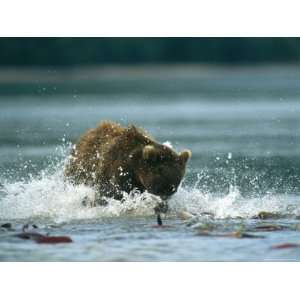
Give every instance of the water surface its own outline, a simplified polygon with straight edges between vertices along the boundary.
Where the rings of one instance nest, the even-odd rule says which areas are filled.
[[[300,154],[299,134],[300,130],[300,70],[296,67],[277,67],[275,68],[223,69],[212,68],[161,72],[123,74],[93,81],[23,82],[0,84],[0,213],[1,223],[11,222],[18,233],[24,223],[35,223],[40,227],[39,231],[53,235],[69,235],[75,240],[73,244],[44,246],[13,237],[14,231],[1,231],[0,259],[4,261],[42,260],[147,261],[228,261],[300,260],[300,249],[272,250],[271,245],[288,242],[300,242],[299,222],[300,210]],[[192,149],[193,156],[188,166],[186,177],[178,192],[170,201],[170,211],[163,222],[175,227],[154,229],[153,207],[157,200],[149,195],[127,195],[124,205],[111,199],[107,207],[83,208],[81,202],[84,197],[93,197],[93,189],[83,186],[72,186],[63,180],[63,167],[70,147],[84,131],[107,119],[117,121],[124,125],[133,123],[144,128],[161,142],[169,141],[177,151],[186,148]],[[212,224],[216,233],[243,230],[264,236],[264,239],[239,239],[224,237],[205,237],[197,235],[199,228]],[[288,226],[284,231],[255,233],[254,226],[273,223]],[[262,220],[254,219],[261,210],[278,214],[278,220]],[[193,220],[180,220],[181,211],[187,211],[195,216]]]

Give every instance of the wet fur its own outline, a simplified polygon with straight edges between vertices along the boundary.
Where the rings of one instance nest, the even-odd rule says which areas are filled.
[[[160,190],[155,194],[159,195],[159,191],[170,193],[169,181],[175,181],[174,185],[179,184],[184,174],[186,161],[189,158],[187,152],[180,155],[168,147],[158,143],[148,134],[141,129],[131,126],[125,128],[114,122],[106,121],[99,124],[99,126],[86,132],[81,138],[72,151],[68,164],[66,165],[65,174],[74,184],[84,184],[96,187],[98,192],[103,196],[112,197],[116,199],[122,199],[123,192],[129,192],[136,189],[142,192],[148,189],[155,191],[155,184]],[[159,170],[161,170],[164,176],[160,176]]]

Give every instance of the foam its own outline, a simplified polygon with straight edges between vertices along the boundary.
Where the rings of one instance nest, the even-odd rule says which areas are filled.
[[[141,194],[137,192],[133,192],[130,194],[124,194],[124,203],[113,199],[107,199],[109,205],[97,207],[84,207],[81,202],[87,199],[92,202],[95,197],[95,191],[90,187],[82,185],[75,186],[65,181],[63,173],[64,165],[65,161],[61,161],[47,170],[41,171],[39,175],[30,178],[26,181],[4,182],[0,189],[0,218],[4,220],[27,219],[40,219],[58,223],[63,222],[70,222],[76,220],[95,220],[108,217],[114,217],[131,215],[138,216],[147,216],[155,214],[153,209],[159,200],[158,198],[146,192]],[[192,187],[185,187],[181,186],[176,194],[169,200],[170,214],[176,215],[182,211],[186,211],[196,215],[200,215],[207,212],[217,218],[250,218],[256,215],[261,211],[265,211],[292,216],[300,215],[300,197],[296,195],[268,194],[262,197],[244,198],[236,186],[231,186],[227,195],[220,195],[212,193],[205,193],[201,191],[201,187],[197,187],[197,183]]]
[[[180,189],[179,193],[175,195],[170,202],[170,207],[177,212],[186,211],[195,215],[207,214],[207,213],[219,219],[232,218],[252,218],[257,216],[259,212],[265,211],[283,216],[292,217],[299,216],[300,212],[300,197],[296,195],[274,194],[268,194],[261,197],[259,196],[250,198],[246,198],[242,196],[238,188],[234,186],[231,186],[227,195],[220,195],[212,193],[203,193],[199,188],[184,189]]]

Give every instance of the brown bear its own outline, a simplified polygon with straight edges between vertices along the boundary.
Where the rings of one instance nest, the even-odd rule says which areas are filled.
[[[166,199],[177,191],[177,189],[185,173],[186,164],[191,155],[191,151],[185,150],[179,154],[166,145],[160,144],[154,140],[151,136],[141,129],[132,125],[126,128],[122,127],[118,124],[110,121],[104,121],[97,127],[86,132],[74,147],[71,153],[70,159],[66,166],[65,175],[75,184],[84,184],[96,187],[97,193],[100,197],[110,197],[120,200],[123,198],[123,192],[128,193],[135,189],[141,192],[147,191],[152,194],[160,196],[162,199]]]

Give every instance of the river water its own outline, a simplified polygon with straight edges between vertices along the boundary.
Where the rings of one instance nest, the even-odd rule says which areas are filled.
[[[160,70],[125,72],[95,79],[89,79],[53,80],[58,73],[54,72],[51,80],[31,80],[20,82],[0,82],[0,223],[10,222],[14,230],[0,230],[0,261],[237,261],[300,260],[300,248],[272,249],[272,246],[283,243],[300,243],[300,117],[300,67],[274,67],[232,68],[180,68]],[[185,179],[179,190],[169,201],[170,211],[163,219],[164,224],[173,226],[162,228],[153,227],[156,223],[153,208],[157,200],[148,194],[137,194],[127,195],[124,204],[111,199],[106,207],[87,208],[80,205],[83,199],[93,197],[95,191],[85,186],[72,186],[64,181],[63,168],[71,146],[85,130],[97,125],[102,120],[113,120],[125,125],[132,123],[144,128],[160,142],[169,142],[176,150],[191,149],[193,156],[189,163]],[[30,240],[22,240],[15,237],[25,223],[36,224],[39,232],[54,235],[68,235],[75,241],[71,244],[43,245]],[[237,231],[261,236],[265,238],[237,238],[227,235]],[[257,226],[273,225],[280,226],[282,230],[257,232]],[[260,212],[272,213],[272,219],[262,220],[257,217]]]

